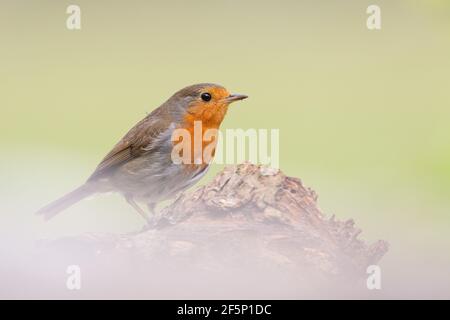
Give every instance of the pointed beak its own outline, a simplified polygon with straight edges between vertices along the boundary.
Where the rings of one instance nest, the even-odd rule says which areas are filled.
[[[229,103],[231,103],[235,101],[242,100],[248,98],[248,96],[247,95],[237,94],[232,94],[230,95],[226,98],[224,99]]]

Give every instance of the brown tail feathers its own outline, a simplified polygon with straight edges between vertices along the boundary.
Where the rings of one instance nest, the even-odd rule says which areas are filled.
[[[46,221],[48,220],[67,208],[79,201],[94,193],[91,186],[87,184],[84,184],[71,192],[56,200],[42,208],[35,213],[38,215],[42,215]]]

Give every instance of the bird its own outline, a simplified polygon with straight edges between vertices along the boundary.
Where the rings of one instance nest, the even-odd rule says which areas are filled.
[[[183,137],[173,141],[174,130],[185,130],[194,139],[194,128],[197,123],[201,124],[201,134],[210,129],[218,130],[228,110],[229,104],[249,97],[242,94],[231,94],[223,86],[212,83],[201,83],[188,86],[176,92],[165,102],[146,116],[127,132],[97,166],[94,171],[82,185],[67,194],[45,206],[36,212],[47,220],[81,200],[96,194],[113,192],[121,194],[140,216],[145,220],[147,224],[151,224],[156,205],[162,201],[171,199],[195,184],[206,174],[211,162],[202,161],[181,162],[173,160],[173,152],[176,142],[182,143]],[[190,159],[197,157],[195,148],[188,149]],[[202,141],[202,147],[209,143],[217,142],[217,138],[208,142]],[[139,204],[144,202],[148,208],[147,213]],[[186,150],[182,149],[179,155],[186,156]]]

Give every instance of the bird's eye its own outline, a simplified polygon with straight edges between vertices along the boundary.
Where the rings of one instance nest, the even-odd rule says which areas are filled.
[[[201,95],[201,99],[206,102],[210,101],[212,97],[211,98],[211,94],[207,93],[202,93]]]

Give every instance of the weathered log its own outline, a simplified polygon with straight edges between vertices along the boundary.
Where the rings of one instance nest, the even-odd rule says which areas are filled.
[[[90,234],[79,237],[62,239],[50,242],[55,247],[63,248],[66,253],[73,244],[78,248],[76,252],[90,251],[95,260],[98,254],[130,258],[141,265],[145,263],[148,269],[174,265],[202,272],[228,270],[253,269],[290,272],[304,278],[314,276],[359,278],[365,274],[367,266],[377,263],[387,251],[389,245],[384,241],[378,241],[370,245],[359,239],[361,230],[355,227],[353,220],[339,221],[335,217],[327,218],[317,206],[317,194],[312,190],[304,186],[300,179],[289,177],[278,170],[263,166],[246,163],[240,165],[227,167],[209,183],[192,192],[184,193],[168,206],[161,210],[156,224],[153,228],[140,232],[122,235],[104,234]]]

